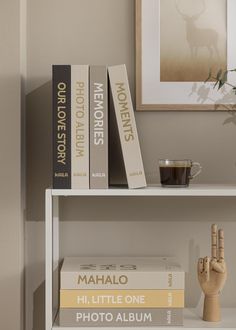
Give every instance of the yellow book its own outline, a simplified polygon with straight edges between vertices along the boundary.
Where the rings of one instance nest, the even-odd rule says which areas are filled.
[[[184,290],[60,290],[60,308],[184,308]]]

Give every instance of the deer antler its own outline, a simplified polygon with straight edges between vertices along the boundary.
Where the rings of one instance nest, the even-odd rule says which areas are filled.
[[[200,17],[205,11],[206,7],[205,0],[202,0],[203,7],[200,11],[200,12],[192,16],[186,14],[182,12],[178,3],[178,0],[175,0],[175,3],[176,9],[181,16],[186,18],[187,17],[192,17],[194,20]]]
[[[181,16],[186,17],[186,14],[185,14],[181,11],[179,7],[178,2],[179,1],[175,0],[175,3],[176,9]]]
[[[200,12],[192,16],[194,19],[198,19],[205,11],[206,9],[206,5],[205,0],[202,0],[203,7]]]

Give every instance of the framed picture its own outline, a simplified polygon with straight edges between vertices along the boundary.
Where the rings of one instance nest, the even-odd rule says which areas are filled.
[[[137,110],[229,110],[236,109],[236,97],[229,85],[225,85],[222,89],[213,88],[215,81],[213,77],[205,83],[210,71],[214,77],[221,69],[223,73],[228,69],[236,69],[236,39],[235,35],[236,27],[235,15],[236,11],[236,0],[136,0],[136,104]],[[228,83],[236,84],[236,73],[232,72],[228,74]]]

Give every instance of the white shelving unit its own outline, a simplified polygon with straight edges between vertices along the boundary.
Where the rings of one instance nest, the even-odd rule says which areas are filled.
[[[197,196],[202,197],[206,196],[213,197],[236,197],[236,185],[192,185],[187,188],[163,188],[160,186],[151,186],[144,189],[131,189],[121,188],[99,189],[81,190],[63,190],[55,189],[51,190],[52,196],[114,196],[118,197],[125,196],[134,196],[146,197],[155,196],[159,197],[164,196],[168,196],[172,197],[174,196],[178,197],[182,196],[197,197]]]
[[[89,196],[126,197],[176,197],[236,197],[236,185],[192,185],[188,188],[163,188],[159,186],[144,188],[146,189],[138,189],[134,190],[122,188],[115,188],[96,190],[63,190],[47,189],[45,194],[46,238],[46,292],[45,296],[46,320],[46,330],[50,330],[54,329],[61,330],[74,330],[83,328],[59,327],[57,319],[58,303],[58,295],[59,285],[58,286],[59,271],[59,197],[69,197],[78,196],[76,197]],[[236,329],[236,309],[224,309],[222,312],[222,322],[218,323],[209,323],[202,321],[199,313],[195,310],[185,309],[184,327],[165,327],[163,329],[172,330],[182,328],[199,330],[212,328],[224,330],[231,329]],[[163,328],[154,327],[155,330]],[[135,328],[124,328],[127,330]],[[140,329],[148,329],[146,328],[137,328]],[[122,328],[116,328],[117,330]]]

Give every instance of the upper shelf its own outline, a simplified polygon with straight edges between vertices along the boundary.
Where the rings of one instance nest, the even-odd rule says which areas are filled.
[[[154,186],[150,186],[146,188],[140,189],[131,189],[116,187],[112,187],[108,189],[51,189],[52,196],[122,196],[138,196],[142,197],[149,196],[172,196],[179,197],[177,196],[202,197],[206,196],[213,197],[236,197],[236,185],[220,185],[216,184],[196,185],[192,184],[187,188],[164,188],[158,185]]]

